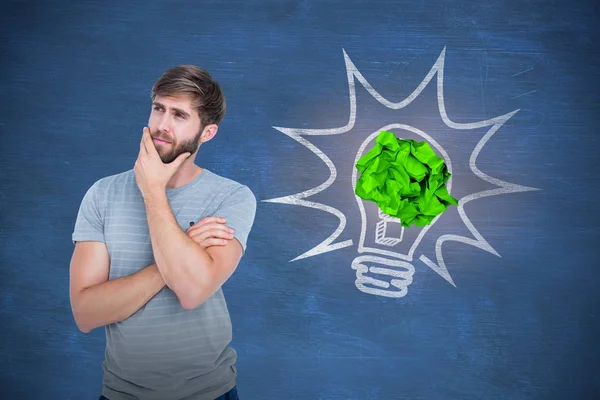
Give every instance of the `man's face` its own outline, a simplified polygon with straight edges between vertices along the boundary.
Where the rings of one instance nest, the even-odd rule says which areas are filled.
[[[183,153],[189,152],[193,155],[198,149],[202,132],[200,119],[196,111],[192,107],[191,99],[185,95],[180,95],[171,97],[156,96],[155,101],[153,103],[148,125],[153,142],[164,164],[165,163],[170,163]]]

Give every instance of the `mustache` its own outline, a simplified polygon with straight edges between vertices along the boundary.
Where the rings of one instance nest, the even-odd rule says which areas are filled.
[[[158,139],[171,143],[173,140],[169,137],[163,135],[158,132],[155,132],[151,134],[152,139]]]

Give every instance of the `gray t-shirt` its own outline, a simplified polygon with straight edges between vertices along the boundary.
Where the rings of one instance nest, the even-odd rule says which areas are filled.
[[[237,354],[229,345],[232,338],[232,327],[225,299],[221,288],[198,308],[188,311],[184,309],[173,291],[166,286],[137,312],[123,321],[105,326],[106,342],[105,359],[102,365],[104,374],[102,394],[112,400],[148,399],[173,400],[213,400],[235,386],[237,373],[235,366]],[[93,184],[84,197],[79,210],[72,237],[72,241],[98,241],[106,243],[110,257],[110,280],[130,275],[154,262],[144,203],[132,169],[125,172],[100,179]],[[248,187],[204,169],[200,175],[187,185],[166,190],[172,212],[183,231],[207,216],[218,216],[226,218],[226,225],[234,229],[234,236],[241,244],[245,253],[247,240],[256,212],[256,198]]]

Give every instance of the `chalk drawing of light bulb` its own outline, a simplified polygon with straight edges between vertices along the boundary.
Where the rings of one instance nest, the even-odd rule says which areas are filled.
[[[415,269],[412,263],[414,252],[425,234],[435,223],[441,215],[436,216],[429,225],[422,227],[412,226],[408,229],[401,225],[400,219],[384,214],[373,202],[364,200],[354,193],[359,208],[361,220],[361,229],[357,252],[365,255],[358,255],[352,262],[352,269],[356,271],[356,277],[355,286],[364,293],[387,297],[400,298],[407,295],[409,286],[413,283],[413,277]],[[365,139],[359,148],[353,165],[356,165],[371,142],[375,140],[381,131],[402,130],[410,132],[425,139],[447,166],[448,172],[452,173],[452,166],[451,161],[447,153],[434,139],[424,132],[412,126],[401,124],[392,124],[383,127],[370,135]],[[358,170],[353,167],[352,182],[352,187],[356,188],[358,177]],[[452,176],[446,183],[447,191],[451,194]]]

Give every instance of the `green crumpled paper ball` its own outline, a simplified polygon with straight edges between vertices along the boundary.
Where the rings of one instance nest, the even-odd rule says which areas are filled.
[[[377,137],[375,146],[358,160],[356,167],[361,174],[357,182],[355,190],[356,195],[365,200],[376,202],[383,213],[400,219],[401,225],[408,228],[412,225],[423,226],[430,224],[433,219],[447,209],[450,204],[458,205],[458,201],[448,193],[445,184],[451,176],[443,160],[437,156],[427,142],[418,142],[409,139],[403,140],[396,138],[392,132],[382,131]]]

